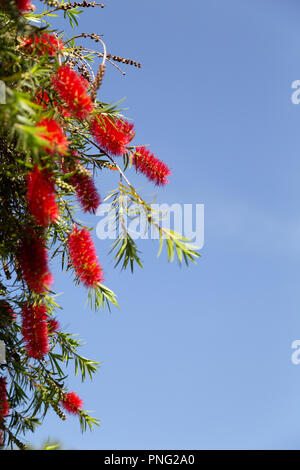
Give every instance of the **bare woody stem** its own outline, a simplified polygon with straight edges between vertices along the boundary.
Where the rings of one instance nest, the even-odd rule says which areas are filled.
[[[91,98],[94,102],[96,99],[97,92],[100,87],[103,80],[104,75],[106,67],[106,63],[105,65],[107,55],[106,46],[104,42],[103,42],[101,38],[99,38],[99,42],[101,42],[103,49],[103,55],[102,62],[99,66],[95,80],[93,86],[93,90],[91,94]]]
[[[65,11],[73,8],[80,7],[92,7],[99,6],[102,8],[104,8],[106,6],[102,3],[97,3],[93,1],[94,2],[88,2],[85,0],[83,2],[79,3],[78,2],[70,3],[62,5],[59,5],[53,9],[45,12],[40,15],[42,18],[42,16],[46,16],[56,11],[61,10]]]

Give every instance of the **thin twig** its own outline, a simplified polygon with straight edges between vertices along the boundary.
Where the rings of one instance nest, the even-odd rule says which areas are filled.
[[[81,134],[87,141],[93,145],[102,153],[107,156],[117,169],[124,179],[128,185],[129,186],[132,188],[133,188],[133,186],[127,178],[123,171],[121,169],[117,164],[113,158],[99,146],[94,142],[87,137],[85,135]]]

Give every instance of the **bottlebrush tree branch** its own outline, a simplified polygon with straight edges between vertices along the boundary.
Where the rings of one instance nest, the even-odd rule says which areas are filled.
[[[105,4],[94,2],[62,2],[47,0],[40,3],[45,10],[38,14],[30,0],[0,0],[0,276],[0,340],[5,343],[6,362],[0,365],[0,447],[25,449],[28,435],[40,425],[51,408],[63,422],[71,415],[77,415],[82,432],[100,423],[85,410],[86,402],[68,387],[69,366],[73,364],[75,376],[92,379],[101,363],[80,354],[81,340],[60,327],[61,309],[53,289],[52,262],[60,263],[61,269],[73,273],[75,285],[81,284],[86,288],[88,304],[94,309],[118,307],[115,293],[105,284],[102,266],[104,259],[98,259],[90,228],[77,217],[78,210],[94,215],[102,199],[94,178],[97,171],[115,171],[119,178],[118,185],[103,201],[112,200],[114,223],[120,222],[121,232],[112,246],[116,266],[133,269],[135,264],[142,266],[139,251],[126,226],[125,216],[131,217],[133,206],[135,215],[144,213],[149,227],[155,227],[159,234],[161,252],[164,239],[167,246],[168,260],[172,262],[175,252],[180,262],[194,261],[200,254],[182,236],[164,227],[151,206],[137,193],[128,176],[129,171],[136,171],[158,186],[167,185],[170,169],[145,146],[134,146],[135,132],[134,125],[123,116],[120,103],[112,104],[97,99],[97,93],[103,79],[106,62],[117,62],[140,67],[140,62],[107,53],[101,34],[88,33],[75,34],[69,39],[53,30],[50,22],[54,12],[61,15],[75,28],[83,11],[97,6],[103,8]],[[76,39],[91,38],[102,50],[88,49],[75,43]],[[100,58],[102,63],[97,67],[94,62]]]

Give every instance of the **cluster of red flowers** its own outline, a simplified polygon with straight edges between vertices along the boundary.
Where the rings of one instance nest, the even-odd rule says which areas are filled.
[[[91,98],[88,94],[87,90],[88,86],[88,82],[78,73],[67,65],[61,65],[56,74],[52,77],[52,81],[54,88],[62,99],[66,104],[70,113],[74,116],[80,119],[84,119],[93,111],[93,104]]]
[[[34,100],[37,104],[42,105],[45,107],[47,107],[48,106],[50,102],[50,98],[46,90],[39,89],[37,92]],[[54,101],[53,104],[55,104]]]
[[[94,245],[89,231],[84,228],[79,230],[75,227],[69,236],[68,243],[69,253],[71,262],[80,281],[87,287],[96,287],[98,283],[102,282],[103,278],[102,269],[98,262],[98,261]]]
[[[33,5],[32,5],[30,0],[14,0],[16,1],[16,5],[19,11],[23,13],[28,11],[34,9]]]
[[[91,121],[91,130],[94,137],[103,150],[114,155],[121,156],[127,152],[127,147],[128,145],[134,137],[134,125],[121,119],[113,119],[105,115],[96,115]]]
[[[34,170],[27,175],[27,200],[29,209],[32,215],[34,216],[37,223],[42,226],[46,226],[50,223],[55,222],[59,214],[58,208],[56,202],[56,196],[53,177],[52,174],[45,169],[41,170],[35,164]]]
[[[10,405],[8,400],[7,389],[7,382],[5,378],[4,377],[0,377],[0,427],[4,420],[4,419],[8,414],[10,409]],[[3,433],[1,429],[0,430],[0,446],[2,446],[4,442]]]
[[[69,168],[63,167],[63,169],[66,173],[70,171],[75,173],[70,177],[70,183],[74,188],[76,192],[77,198],[84,212],[95,213],[101,202],[100,196],[98,192],[93,179],[88,171],[83,171],[75,166],[79,164],[79,158],[77,152],[72,152],[72,156],[75,157],[75,161],[69,164]]]
[[[15,0],[15,6],[18,11],[20,14],[24,14],[30,11],[36,10],[35,9],[35,7],[31,4],[30,0]],[[5,3],[7,3],[7,0],[0,0],[0,7],[4,8],[6,7]]]
[[[61,405],[68,413],[77,414],[79,413],[83,406],[83,402],[81,398],[73,392],[69,392],[64,395],[64,396],[60,403],[61,403]]]
[[[105,115],[96,115],[91,121],[91,130],[95,139],[103,150],[111,154],[120,156],[125,154],[128,150],[128,146],[135,134],[133,125],[121,119],[112,120]],[[137,170],[145,175],[148,179],[152,181],[157,185],[163,185],[168,183],[167,176],[171,174],[170,170],[165,163],[158,159],[146,147],[142,146],[136,148],[132,161]]]
[[[123,119],[111,117],[103,113],[92,116],[94,105],[88,91],[89,83],[77,72],[68,65],[64,64],[59,66],[51,79],[52,89],[49,93],[42,89],[37,92],[34,101],[45,108],[54,106],[59,113],[66,118],[88,119],[91,132],[99,146],[109,155],[122,156],[130,152],[132,156],[132,162],[137,171],[143,174],[158,186],[168,183],[167,177],[171,173],[166,164],[157,158],[144,145],[133,150],[129,146],[135,135],[134,125]],[[38,226],[37,231],[27,227],[19,246],[17,256],[22,275],[30,290],[37,294],[42,294],[48,291],[54,280],[48,266],[48,255],[43,232],[45,227],[56,222],[59,214],[56,198],[54,171],[34,165],[32,169],[27,175],[27,191],[26,195],[29,211]],[[27,302],[23,306],[21,314],[22,320],[22,334],[28,357],[40,360],[50,351],[49,338],[61,327],[55,318],[49,318],[46,305]],[[96,288],[103,280],[103,274],[90,233],[87,229],[74,227],[68,238],[69,259],[79,281],[89,288]],[[55,120],[50,113],[36,123],[38,137],[43,138],[42,149],[50,155],[65,157],[69,151],[69,142],[59,119]],[[88,173],[78,172],[70,177],[70,182],[76,191],[77,197],[84,211],[94,213],[100,204],[100,198],[92,178]],[[53,58],[64,50],[64,44],[55,35],[43,32],[21,39],[21,48],[30,54],[45,55]],[[84,401],[73,392],[63,394],[60,404],[69,413],[80,414]],[[6,379],[0,377],[0,424],[8,414],[10,408],[7,391]],[[0,304],[0,317],[1,325],[14,319],[14,314],[9,304]],[[34,9],[30,0],[15,0],[16,9],[22,14]],[[64,167],[66,159],[61,157],[60,166]],[[3,434],[0,429],[0,444]],[[49,94],[55,98],[50,100]],[[5,2],[0,0],[0,6]],[[71,167],[69,161],[66,166]]]
[[[31,230],[27,229],[25,232],[23,239],[19,248],[18,258],[23,277],[30,289],[39,294],[47,291],[53,282],[53,278],[48,267],[48,259],[47,250],[44,243],[44,240]]]
[[[69,392],[67,393],[66,393],[61,401],[61,404],[64,409],[68,412],[74,414],[78,414],[82,408],[83,406],[83,400],[78,397],[74,392]]]
[[[10,408],[7,393],[6,386],[7,388],[7,382],[5,378],[4,377],[0,377],[0,422],[8,415]]]
[[[42,107],[46,108],[50,105],[49,104],[57,108],[58,112],[64,116],[65,117],[70,117],[71,115],[69,111],[63,107],[58,104],[56,100],[51,100],[50,102],[50,98],[48,94],[45,90],[39,90],[37,93],[34,101],[39,105],[44,106]]]
[[[62,155],[63,155],[67,152],[69,143],[66,136],[58,123],[53,119],[45,118],[37,123],[36,126],[43,128],[46,130],[38,132],[38,136],[48,141],[50,143],[43,146],[44,150],[54,155],[57,152]]]
[[[48,54],[50,56],[54,56],[64,48],[63,43],[59,39],[58,40],[54,34],[44,33],[40,35],[34,35],[33,37],[29,37],[22,40],[22,47],[29,53],[36,53],[42,55]]]
[[[80,119],[87,119],[95,108],[88,91],[88,82],[68,65],[64,64],[59,66],[51,80],[55,99],[50,100],[47,90],[40,90],[34,101],[46,108],[54,105],[62,116]],[[51,286],[53,279],[48,267],[48,257],[44,239],[31,230],[27,230],[20,245],[18,258],[23,277],[30,289],[38,294],[46,292]],[[45,227],[56,221],[59,214],[56,199],[54,176],[50,170],[40,169],[36,164],[27,176],[27,198],[29,211],[39,226]],[[76,226],[68,237],[69,258],[79,280],[87,287],[96,288],[103,279],[103,274],[90,233],[84,228],[79,230]],[[90,130],[99,146],[110,155],[121,156],[133,151],[129,146],[135,135],[134,126],[125,120],[101,113],[90,118]],[[34,357],[43,357],[48,351],[48,336],[59,329],[58,321],[47,318],[46,308],[42,305],[34,307],[28,304],[23,310],[23,333],[29,356]],[[142,173],[157,185],[167,184],[170,171],[166,164],[158,159],[145,147],[137,147],[132,155],[132,162],[138,172]],[[43,148],[47,154],[65,156],[69,150],[69,142],[60,124],[54,119],[47,117],[40,120],[36,125],[39,129],[38,136],[44,139]],[[91,175],[78,172],[71,176],[70,181],[75,190],[83,211],[94,213],[100,204],[100,198]],[[44,33],[24,39],[22,46],[30,53],[45,54],[52,57],[64,49],[63,43],[53,34]],[[64,398],[64,407],[70,410],[79,409],[82,403],[78,397],[72,392]],[[19,2],[24,7],[28,2]],[[66,167],[71,168],[69,162]],[[61,165],[65,164],[62,158]]]
[[[143,173],[148,179],[152,181],[157,185],[163,185],[168,183],[167,176],[171,174],[170,170],[165,163],[158,159],[145,147],[141,146],[142,147],[136,147],[135,151],[132,161],[137,171]]]
[[[25,341],[28,356],[37,359],[42,359],[49,352],[48,335],[48,326],[47,309],[43,304],[37,305],[25,304],[22,310],[22,334]]]

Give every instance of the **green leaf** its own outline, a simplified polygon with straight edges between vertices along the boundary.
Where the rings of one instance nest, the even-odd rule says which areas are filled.
[[[87,302],[89,302],[92,309],[96,311],[102,307],[104,311],[106,306],[110,312],[111,308],[111,304],[119,308],[116,298],[116,294],[111,290],[99,282],[97,286],[98,287],[89,289],[88,294]]]

